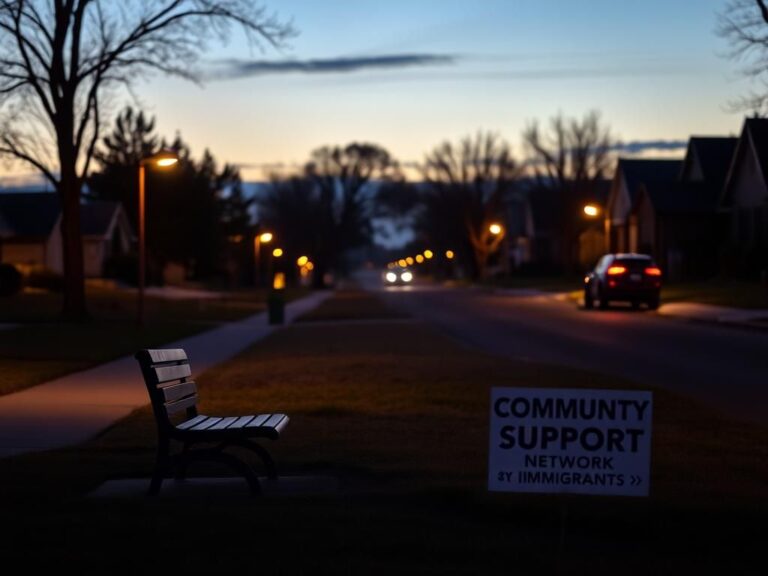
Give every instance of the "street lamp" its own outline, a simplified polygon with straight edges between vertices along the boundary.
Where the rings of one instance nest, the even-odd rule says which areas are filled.
[[[261,245],[270,243],[274,237],[271,232],[264,232],[254,237],[254,263],[255,273],[254,278],[257,289],[261,284],[260,264],[261,256],[260,258]]]
[[[173,166],[177,163],[179,159],[176,153],[171,151],[161,151],[151,156],[141,159],[138,168],[139,190],[138,236],[139,252],[138,289],[137,322],[141,327],[144,322],[144,294],[146,265],[145,261],[146,257],[145,252],[145,182],[146,166],[153,166],[159,168],[168,168]]]
[[[488,230],[493,237],[488,248],[489,250],[489,254],[493,252],[501,245],[502,246],[500,258],[503,272],[506,277],[509,273],[509,261],[507,241],[505,228],[499,222],[493,222],[489,225]]]
[[[497,236],[501,235],[504,231],[504,229],[502,225],[498,223],[491,223],[488,229],[491,234],[495,236]]]
[[[588,204],[583,207],[583,211],[586,216],[591,218],[598,217],[600,210],[598,206],[594,204]]]

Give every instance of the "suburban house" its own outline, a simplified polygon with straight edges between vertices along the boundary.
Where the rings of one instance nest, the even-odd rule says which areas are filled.
[[[631,229],[630,218],[643,184],[668,183],[677,181],[682,168],[683,162],[678,160],[632,159],[620,158],[613,179],[606,207],[604,221],[607,252],[635,252],[639,251],[637,229]]]
[[[15,264],[23,272],[43,268],[58,273],[63,273],[63,261],[61,231],[61,209],[58,195],[54,193],[0,193],[0,262]],[[118,202],[94,201],[81,205],[81,225],[83,240],[85,274],[89,277],[99,277],[103,275],[105,262],[111,257],[129,252],[133,241],[133,234],[122,206]]]
[[[710,277],[718,272],[721,248],[726,238],[720,208],[720,197],[738,140],[737,138],[708,137],[691,137],[678,179],[674,181],[640,182],[638,196],[630,214],[629,243],[632,251],[652,254],[665,271],[669,279]]]
[[[768,181],[768,118],[748,118],[745,122],[723,187],[720,205],[727,222],[729,231],[725,249],[725,260],[731,273],[755,277],[768,275]]]

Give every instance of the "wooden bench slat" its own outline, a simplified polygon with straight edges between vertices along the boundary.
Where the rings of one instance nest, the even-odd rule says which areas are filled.
[[[265,421],[272,415],[270,414],[261,414],[254,417],[252,421],[247,425],[247,428],[251,428],[258,427],[262,426]]]
[[[185,364],[180,364],[164,366],[159,366],[151,368],[155,374],[158,383],[162,383],[174,380],[179,380],[191,376],[191,366],[186,362]]]
[[[209,419],[191,428],[192,431],[205,430],[209,429],[223,419],[219,417],[210,417]]]
[[[280,422],[276,425],[275,424],[275,429],[278,434],[280,434],[282,430],[286,427],[290,419],[287,415],[282,415],[283,417]]]
[[[237,420],[238,420],[238,417],[225,417],[219,422],[210,428],[210,430],[220,430],[226,428]]]
[[[264,427],[272,427],[272,428],[276,427],[279,423],[285,416],[282,414],[273,414],[261,425]]]
[[[153,364],[156,363],[187,360],[187,356],[185,350],[181,349],[149,349],[151,350],[146,350]]]
[[[193,395],[173,402],[165,402],[165,408],[168,415],[172,415],[177,413],[181,411],[196,405],[198,400],[197,395]]]
[[[237,418],[238,419],[227,428],[229,429],[238,429],[246,427],[248,423],[252,421],[256,416],[251,415],[249,416],[244,416]]]
[[[172,402],[189,396],[196,395],[197,389],[194,382],[190,381],[163,387],[162,390],[163,395],[166,402]]]
[[[202,415],[198,415],[189,420],[183,422],[176,426],[177,429],[184,430],[189,429],[195,425],[200,423],[208,418],[208,416]]]

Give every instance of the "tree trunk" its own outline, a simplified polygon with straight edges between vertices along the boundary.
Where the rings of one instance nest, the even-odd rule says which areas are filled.
[[[80,195],[80,182],[75,172],[75,161],[62,157],[61,168],[61,178],[58,189],[62,212],[61,230],[62,238],[64,276],[64,283],[62,315],[66,320],[75,321],[85,320],[88,316],[86,305],[83,251],[81,228]]]

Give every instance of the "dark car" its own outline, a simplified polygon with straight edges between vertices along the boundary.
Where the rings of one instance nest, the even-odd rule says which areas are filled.
[[[648,255],[630,253],[626,254],[605,254],[593,270],[585,277],[584,296],[585,308],[592,309],[597,299],[601,308],[607,308],[611,301],[629,301],[635,309],[639,307],[640,303],[644,303],[651,309],[658,309],[660,302],[660,292],[662,281],[662,271]]]

